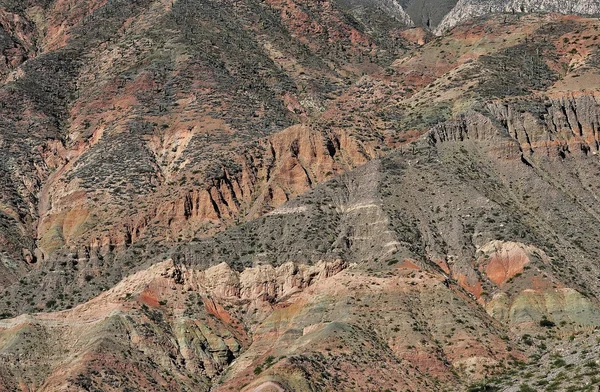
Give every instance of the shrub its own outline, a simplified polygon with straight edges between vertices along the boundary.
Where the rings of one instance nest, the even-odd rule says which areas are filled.
[[[521,384],[519,390],[519,392],[536,392],[536,390],[528,385],[526,384]]]
[[[499,388],[495,386],[487,384],[488,383],[482,382],[481,383],[477,383],[472,385],[468,387],[467,392],[494,392],[499,391]]]
[[[541,327],[551,328],[555,326],[555,323],[545,318],[543,318],[539,323]]]

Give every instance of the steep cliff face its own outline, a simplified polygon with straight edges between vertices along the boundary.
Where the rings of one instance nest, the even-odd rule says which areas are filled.
[[[457,118],[434,127],[429,133],[430,143],[472,140],[487,141],[490,147],[497,149],[506,156],[512,152],[513,156],[522,154],[533,159],[541,155],[564,158],[568,155],[577,156],[597,155],[600,144],[598,137],[600,110],[600,102],[596,91],[588,94],[583,93],[541,98],[533,98],[524,105],[518,101],[492,101],[484,107],[488,115],[473,111],[462,114]]]
[[[488,108],[506,127],[507,131],[520,143],[522,150],[528,154],[538,153],[564,157],[568,154],[580,155],[597,154],[600,144],[598,137],[598,130],[600,129],[598,108],[600,103],[598,93],[569,95],[559,97],[554,97],[542,102],[531,104],[538,105],[536,113],[521,113],[518,108],[508,104],[500,107],[496,104],[491,104]]]

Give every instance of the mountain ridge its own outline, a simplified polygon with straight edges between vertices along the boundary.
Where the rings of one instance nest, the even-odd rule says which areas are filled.
[[[82,390],[296,390],[503,390],[594,388],[599,383],[594,357],[600,350],[594,334],[600,326],[598,222],[598,161],[600,121],[598,19],[574,15],[518,12],[478,14],[492,2],[443,2],[453,21],[432,14],[434,1],[315,2],[302,0],[236,1],[185,0],[113,2],[0,2],[6,61],[0,93],[0,179],[0,358],[0,389],[25,391]],[[461,21],[438,37],[427,31],[438,21],[444,26]],[[457,7],[466,7],[473,18],[464,21]],[[552,2],[535,2],[536,7],[551,11]]]

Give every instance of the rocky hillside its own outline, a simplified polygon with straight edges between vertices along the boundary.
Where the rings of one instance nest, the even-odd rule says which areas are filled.
[[[25,391],[228,390],[261,391],[368,390],[471,391],[592,390],[600,385],[595,332],[600,326],[599,247],[600,56],[597,47],[600,25],[597,19],[559,13],[595,13],[593,4],[545,1],[496,5],[487,1],[352,1],[256,0],[0,1],[0,262],[0,389]]]
[[[499,366],[513,346],[500,339],[501,329],[475,303],[455,287],[447,287],[440,278],[409,263],[377,277],[339,260],[319,263],[311,267],[287,263],[279,267],[259,266],[236,273],[226,263],[203,270],[190,269],[168,261],[132,276],[97,298],[70,311],[21,317],[0,323],[3,333],[3,362],[0,381],[4,390],[27,388],[35,390],[200,390],[266,390],[269,384],[296,391],[319,389],[387,388],[434,389],[456,381],[458,376],[449,370],[451,362],[465,371]],[[451,342],[444,335],[456,335],[450,330],[455,317],[475,327]],[[443,296],[455,311],[443,310],[438,304]],[[445,325],[430,322],[435,318],[447,319]],[[410,369],[409,376],[397,376]]]
[[[600,14],[600,2],[596,0],[570,1],[558,0],[512,0],[508,1],[488,0],[458,0],[455,5],[443,18],[439,23],[435,25],[435,32],[440,33],[455,26],[460,23],[470,19],[496,13],[518,14],[529,13],[558,13],[567,14],[596,15]]]
[[[41,2],[5,4],[2,26],[6,39],[6,65],[0,93],[3,127],[2,141],[1,186],[0,242],[3,246],[3,287],[45,260],[64,260],[64,251],[89,255],[99,249],[101,256],[112,255],[112,249],[138,243],[175,242],[215,232],[242,220],[254,218],[323,180],[377,156],[372,144],[351,136],[345,118],[326,126],[314,124],[323,111],[363,74],[380,71],[412,44],[400,35],[404,17],[400,8],[367,7],[358,11],[349,4],[331,5],[309,2],[219,2],[188,0],[178,1]],[[294,153],[299,143],[315,145],[308,157]]]

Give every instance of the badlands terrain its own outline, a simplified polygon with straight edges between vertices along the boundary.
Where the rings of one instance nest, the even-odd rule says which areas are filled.
[[[286,391],[597,391],[600,385],[600,25],[600,1],[533,0],[0,0],[0,391]]]

